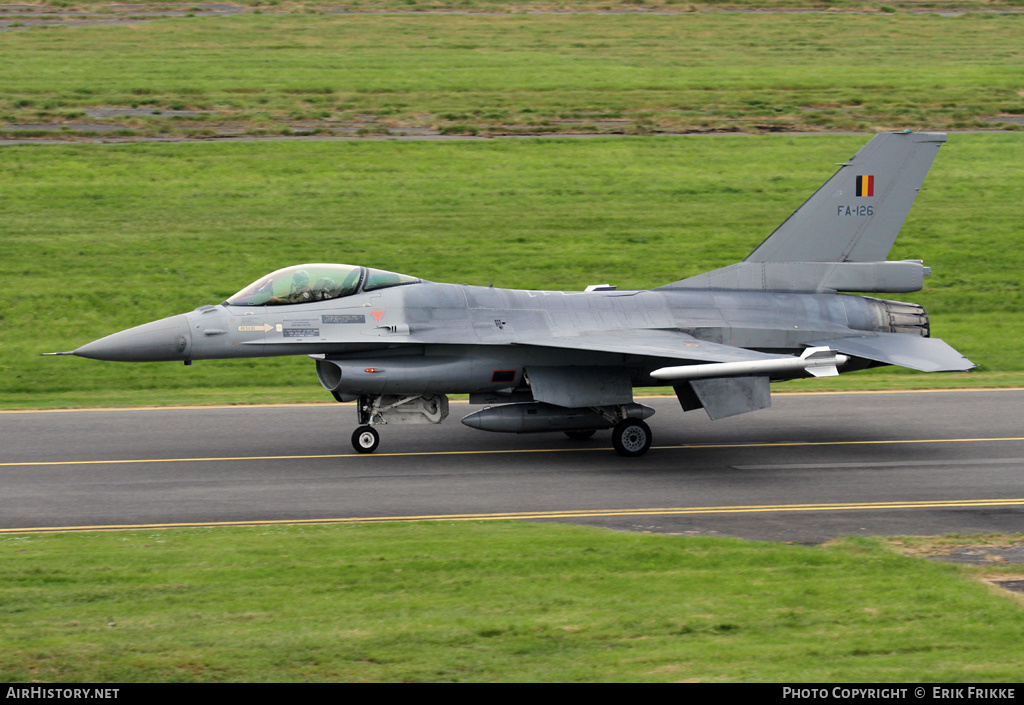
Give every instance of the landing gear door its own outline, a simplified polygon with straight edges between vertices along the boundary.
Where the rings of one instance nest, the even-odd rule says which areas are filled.
[[[526,371],[535,400],[569,408],[621,405],[633,403],[631,380],[625,367],[559,367],[529,366]]]

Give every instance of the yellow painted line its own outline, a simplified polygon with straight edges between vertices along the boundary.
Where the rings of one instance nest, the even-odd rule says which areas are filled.
[[[164,411],[198,410],[251,409],[298,408],[320,408],[336,406],[353,406],[354,402],[339,404],[333,401],[298,403],[245,404],[225,404],[162,406],[103,407],[96,407],[61,409],[6,409],[0,410],[0,414],[38,414],[61,413],[104,412]]]
[[[1004,506],[1024,506],[1024,497],[996,499],[940,500],[762,505],[576,510],[401,516],[353,517],[287,520],[269,520],[73,526],[62,526],[0,529],[0,534],[35,533],[66,531],[97,531],[213,527],[228,526],[309,525],[389,522],[526,520],[531,519],[572,519],[629,516],[651,516],[791,512],[949,508],[962,508]]]
[[[868,390],[852,390],[830,391],[826,390],[808,391],[772,391],[772,396],[811,396],[834,395],[856,395],[879,394],[914,394],[937,393],[982,392],[1024,391],[1024,387],[1009,387],[987,388],[983,388],[916,389]]]
[[[118,412],[131,411],[196,410],[235,409],[282,408],[317,408],[339,406],[337,402],[325,401],[323,402],[255,404],[224,404],[165,406],[99,407],[64,409],[0,409],[0,414],[28,414],[69,413],[114,411]],[[1024,391],[1024,387],[1006,387],[988,388],[975,388],[925,389],[864,390],[810,391],[772,391],[773,396],[829,396],[884,394],[911,394]],[[676,399],[673,393],[668,393],[661,395],[653,395],[637,396],[636,399]],[[451,400],[450,404],[468,404],[468,400]],[[352,406],[355,402],[347,402],[340,406]]]
[[[362,454],[356,453],[312,455],[253,456],[182,458],[124,459],[75,461],[36,461],[0,463],[0,467],[82,465],[133,464],[199,462],[289,460],[303,460],[383,457],[473,455],[558,452],[575,452],[601,450],[608,451],[609,447],[599,448],[528,449],[481,450],[475,451],[426,451],[418,452]]]
[[[836,441],[802,442],[798,441],[788,442],[755,443],[743,444],[700,444],[669,446],[658,446],[662,449],[739,448],[776,447],[810,446],[871,445],[942,443],[1012,442],[1024,441],[1024,437],[1000,437],[998,438],[964,438],[942,439],[912,439],[890,440]]]
[[[121,459],[36,461],[8,462],[0,463],[0,467],[107,465],[204,462],[237,461],[306,460],[352,458],[375,458],[433,456],[486,455],[552,453],[576,453],[601,451],[606,452],[612,449],[603,445],[602,447],[533,449],[509,449],[458,451],[416,451],[408,452],[361,454],[357,453],[309,455],[245,456],[217,457]],[[992,438],[913,439],[846,441],[807,441],[718,444],[689,444],[665,446],[654,446],[650,450],[679,450],[763,448],[840,446],[951,443],[1024,442],[1024,437],[998,437]]]

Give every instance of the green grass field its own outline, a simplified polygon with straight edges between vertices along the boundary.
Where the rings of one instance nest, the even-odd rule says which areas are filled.
[[[79,123],[103,123],[120,129],[107,136],[213,136],[224,134],[332,133],[355,129],[369,135],[404,126],[460,134],[740,131],[1019,128],[1024,106],[1019,68],[1024,58],[1024,14],[971,14],[955,17],[909,14],[724,14],[720,13],[644,14],[310,14],[300,13],[159,19],[132,25],[31,27],[3,33],[0,57],[0,136],[33,136],[62,139],[97,135],[80,129]],[[83,111],[98,108],[149,108],[158,114],[90,117]],[[64,131],[12,130],[3,125],[64,124]]]
[[[327,526],[285,526],[0,536],[0,682],[102,682],[472,681],[605,682],[1015,682],[1023,667],[1020,601],[980,583],[980,570],[898,555],[875,540],[851,539],[822,547],[620,533],[583,527],[497,522]],[[1011,572],[996,567],[988,577],[1012,579]]]
[[[22,23],[0,33],[0,137],[55,137],[69,144],[0,146],[0,408],[328,401],[306,357],[141,366],[42,356],[130,326],[218,302],[270,270],[298,262],[331,261],[371,265],[437,280],[512,287],[578,289],[598,281],[645,289],[741,260],[877,129],[1015,128],[1024,110],[1024,18],[1013,14],[913,15],[905,9],[1018,8],[1021,0],[899,3],[767,0],[755,7],[866,9],[868,14],[767,15],[703,13],[732,3],[575,0],[351,0],[351,10],[455,9],[499,15],[337,15],[314,3],[250,0],[244,16],[164,19],[129,25],[32,27],[36,14],[6,12],[0,20]],[[469,522],[162,530],[0,536],[0,682],[327,681],[564,681],[1015,682],[1021,674],[1020,601],[980,583],[981,571],[897,555],[875,540],[851,539],[816,548],[713,539],[622,534],[572,526]],[[1024,167],[1024,132],[949,135],[891,257],[924,259],[934,272],[923,291],[906,297],[928,307],[935,332],[981,365],[969,375],[926,375],[889,368],[785,389],[1024,385],[1020,228]],[[118,138],[345,133],[357,126],[367,137],[404,127],[459,134],[860,131],[858,135],[749,135],[495,140],[476,142],[286,141],[83,144],[82,122],[112,125]],[[84,8],[126,20],[129,13],[92,1],[48,0],[55,14]],[[532,15],[524,11],[663,9],[693,13]],[[85,109],[152,108],[149,116],[90,117]],[[64,122],[60,132],[4,127]],[[1019,578],[1009,566],[991,574]]]
[[[913,11],[930,12],[1010,10],[1020,6],[1020,0],[896,0],[886,3],[869,0],[641,0],[349,0],[343,4],[313,0],[234,0],[230,3],[195,3],[188,0],[141,0],[130,5],[115,4],[107,0],[44,0],[43,2],[21,3],[7,10],[10,16],[34,16],[23,8],[29,7],[58,14],[73,11],[87,11],[94,14],[145,16],[146,11],[160,11],[188,13],[192,16],[200,16],[228,5],[237,10],[275,14],[329,14],[341,12],[374,12],[425,13],[440,11],[472,13],[585,12],[643,12],[653,10],[678,13],[710,11],[789,10],[809,10],[843,12],[891,12]]]

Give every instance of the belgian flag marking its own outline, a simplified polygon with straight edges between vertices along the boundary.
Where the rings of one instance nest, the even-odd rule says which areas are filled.
[[[858,175],[856,178],[856,197],[874,197],[874,175]]]

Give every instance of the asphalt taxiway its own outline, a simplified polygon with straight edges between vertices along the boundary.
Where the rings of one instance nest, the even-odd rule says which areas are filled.
[[[352,406],[334,405],[0,413],[0,532],[231,523],[420,520],[462,521],[508,518],[582,523],[619,529],[814,543],[842,535],[1024,532],[1024,390],[775,395],[772,408],[711,423],[702,411],[683,413],[673,397],[641,400],[658,411],[651,420],[655,446],[641,459],[622,459],[612,451],[608,431],[581,443],[557,434],[510,436],[465,428],[458,419],[479,407],[453,402],[449,419],[440,426],[383,426],[379,451],[371,455],[356,455],[348,442],[356,417]]]

